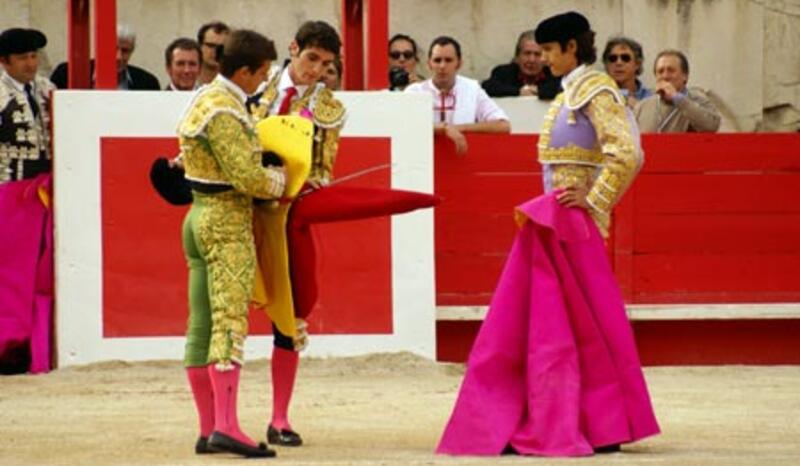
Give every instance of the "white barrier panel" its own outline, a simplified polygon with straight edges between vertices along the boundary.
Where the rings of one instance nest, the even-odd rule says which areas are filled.
[[[511,125],[511,130],[512,134],[532,134],[539,133],[545,116],[550,105],[550,101],[540,101],[537,97],[526,96],[522,97],[511,97],[495,98],[494,100],[506,113],[509,117]]]
[[[174,136],[177,121],[191,95],[187,93],[155,92],[58,91],[54,96],[55,199],[56,295],[57,300],[56,335],[59,367],[113,359],[137,360],[182,358],[184,338],[180,336],[152,337],[106,337],[103,326],[103,212],[101,204],[101,138],[162,138]],[[435,302],[433,212],[429,209],[391,218],[391,225],[391,280],[391,332],[386,334],[334,334],[312,335],[307,356],[343,356],[378,352],[409,351],[430,358],[435,354]],[[426,95],[383,92],[342,92],[337,95],[348,109],[348,120],[342,135],[346,137],[383,137],[391,140],[391,186],[395,188],[433,192],[433,148],[430,97]],[[247,340],[246,351],[249,358],[267,356],[272,343],[272,336],[252,336]]]

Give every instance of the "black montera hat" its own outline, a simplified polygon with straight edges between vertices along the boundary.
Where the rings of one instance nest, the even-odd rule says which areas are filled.
[[[3,31],[0,35],[0,56],[7,56],[11,54],[20,54],[35,51],[44,47],[47,43],[46,37],[42,32],[32,29],[13,28]]]
[[[184,169],[177,167],[171,167],[167,159],[160,157],[155,160],[151,166],[150,175],[151,184],[161,197],[169,203],[175,205],[184,205],[192,203],[193,198],[189,183],[184,176]]]
[[[590,24],[586,17],[574,11],[564,13],[550,17],[540,22],[535,31],[535,38],[537,43],[558,42],[562,43],[575,38],[581,34],[590,30]]]

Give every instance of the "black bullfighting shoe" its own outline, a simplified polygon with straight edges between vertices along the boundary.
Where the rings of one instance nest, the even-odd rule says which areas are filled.
[[[594,452],[599,454],[608,453],[614,453],[621,452],[621,445],[619,444],[612,444],[603,446],[599,447],[594,447]]]
[[[199,436],[197,440],[195,447],[195,454],[206,454],[215,453],[219,451],[213,448],[208,445],[208,437]]]
[[[277,453],[273,450],[268,448],[265,443],[259,443],[256,447],[248,445],[220,432],[214,431],[208,439],[208,446],[212,448],[216,451],[232,453],[249,458],[262,458],[275,457]]]
[[[275,445],[296,447],[302,445],[302,439],[297,433],[289,429],[282,429],[278,430],[271,425],[269,425],[267,433],[267,440],[269,444]]]
[[[513,446],[510,443],[502,450],[501,455],[517,455],[519,454]]]

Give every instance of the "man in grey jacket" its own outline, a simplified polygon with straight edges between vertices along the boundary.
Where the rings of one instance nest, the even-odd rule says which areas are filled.
[[[682,52],[675,50],[663,50],[656,58],[654,69],[656,79],[655,94],[639,102],[635,108],[635,114],[641,133],[716,132],[719,128],[721,119],[718,111],[705,95],[698,91],[690,90],[686,87],[689,71],[688,61]]]

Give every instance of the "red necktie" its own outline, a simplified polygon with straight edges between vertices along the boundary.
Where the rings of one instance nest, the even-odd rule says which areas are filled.
[[[297,89],[294,87],[290,87],[286,89],[286,93],[279,109],[278,115],[288,115],[289,111],[293,97],[297,94]]]

